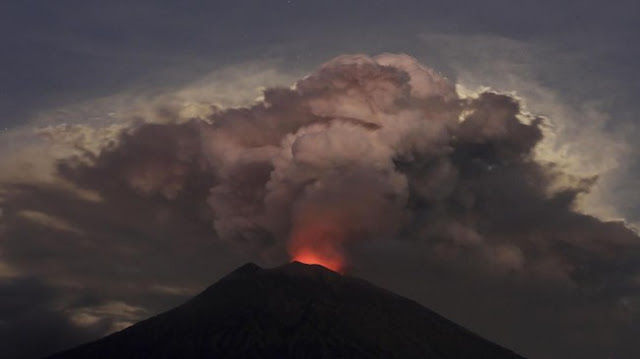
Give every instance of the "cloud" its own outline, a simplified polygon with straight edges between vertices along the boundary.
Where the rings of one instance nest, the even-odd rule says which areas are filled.
[[[548,161],[562,167],[565,172],[584,177],[597,175],[599,179],[591,188],[588,194],[578,200],[578,209],[582,212],[609,219],[625,218],[635,222],[630,196],[635,196],[629,180],[636,177],[633,158],[637,150],[629,136],[634,132],[633,116],[629,116],[631,104],[620,104],[622,97],[615,88],[622,85],[598,83],[606,80],[595,72],[584,71],[587,67],[609,67],[610,63],[592,55],[588,56],[581,51],[567,49],[567,43],[524,41],[496,35],[479,34],[468,36],[442,33],[436,34],[421,34],[421,39],[430,52],[437,54],[455,76],[458,90],[468,95],[490,90],[506,92],[521,101],[521,110],[526,113],[532,111],[552,120],[542,126],[545,136],[535,149],[536,158],[541,162]]]
[[[272,265],[309,253],[353,273],[369,273],[380,281],[393,277],[400,292],[405,279],[423,280],[451,295],[451,286],[460,284],[465,297],[483,298],[485,308],[498,308],[506,296],[516,298],[514,317],[531,319],[525,304],[539,298],[563,308],[569,308],[565,317],[553,319],[572,324],[589,322],[589,307],[603,315],[602,332],[616,333],[627,324],[614,313],[621,311],[637,318],[639,237],[622,222],[602,220],[577,211],[579,200],[589,193],[599,178],[568,172],[562,164],[537,155],[554,120],[526,112],[519,97],[488,90],[468,95],[456,91],[455,84],[406,55],[383,54],[378,56],[348,55],[333,59],[291,86],[268,87],[257,101],[228,109],[200,97],[195,108],[176,106],[172,96],[160,96],[133,120],[96,134],[91,127],[63,126],[47,128],[46,135],[71,149],[58,153],[49,163],[49,180],[35,183],[14,178],[3,181],[1,249],[6,263],[22,273],[49,279],[47,283],[77,299],[64,307],[75,325],[93,324],[98,315],[115,318],[113,304],[130,314],[140,308],[151,314],[211,278],[209,273],[219,273],[246,259]],[[447,308],[445,296],[430,300]],[[80,296],[71,289],[83,288],[88,294]],[[485,320],[483,329],[491,332],[491,320]],[[535,330],[545,327],[538,318]]]
[[[18,211],[17,215],[26,219],[27,219],[35,224],[53,228],[64,231],[75,233],[80,235],[84,234],[80,229],[76,228],[72,225],[63,220],[48,214],[41,212],[28,210]]]
[[[22,279],[0,280],[0,293],[1,297],[0,314],[0,352],[4,356],[18,359],[37,358],[84,340],[89,340],[104,332],[102,326],[106,323],[97,321],[90,326],[82,328],[75,326],[56,305],[55,301],[59,294],[52,288],[33,278],[20,278]],[[107,323],[111,319],[106,319]]]

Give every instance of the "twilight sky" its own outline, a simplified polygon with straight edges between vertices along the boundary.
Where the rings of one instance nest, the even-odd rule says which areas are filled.
[[[269,267],[312,252],[338,264],[343,270],[411,298],[491,340],[532,358],[637,358],[640,351],[640,243],[640,207],[638,123],[640,80],[637,67],[640,5],[633,1],[257,1],[198,3],[65,1],[33,3],[10,1],[0,4],[0,231],[0,358],[34,358],[99,337],[177,305],[248,260]]]

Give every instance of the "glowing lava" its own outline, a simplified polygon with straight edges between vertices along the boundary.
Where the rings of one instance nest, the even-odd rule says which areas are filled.
[[[325,256],[319,255],[310,251],[301,250],[299,253],[295,254],[292,261],[296,261],[307,264],[317,264],[337,272],[342,272],[343,266],[343,262],[341,258],[329,258]]]
[[[340,230],[338,226],[330,222],[320,222],[308,223],[308,222],[303,225],[296,226],[292,234],[288,249],[293,261],[297,261],[307,264],[318,264],[334,271],[342,273],[345,266],[345,259],[342,250],[342,243],[345,237],[344,233]]]

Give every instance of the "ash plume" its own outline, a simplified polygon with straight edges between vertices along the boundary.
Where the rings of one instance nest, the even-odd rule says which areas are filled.
[[[92,158],[72,158],[59,162],[60,174],[78,186],[99,191],[128,190],[140,196],[158,198],[192,212],[199,220],[212,223],[212,237],[273,263],[309,250],[341,267],[357,265],[349,250],[368,240],[424,242],[437,260],[452,261],[463,257],[468,264],[490,272],[513,272],[571,282],[577,279],[591,256],[623,246],[637,247],[638,237],[621,222],[604,222],[574,210],[576,198],[588,192],[595,178],[576,178],[562,172],[556,164],[536,160],[533,150],[543,137],[544,119],[523,113],[518,98],[488,91],[471,98],[460,98],[449,81],[409,56],[385,54],[375,57],[360,55],[341,56],[328,62],[290,88],[266,88],[263,99],[252,106],[215,111],[206,117],[161,124],[142,124],[129,130],[115,143]]]

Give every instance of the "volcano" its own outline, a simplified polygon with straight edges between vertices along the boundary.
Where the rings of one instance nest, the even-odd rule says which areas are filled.
[[[352,358],[513,359],[522,357],[463,328],[415,302],[373,285],[361,279],[339,274],[321,266],[292,262],[281,267],[265,269],[250,263],[237,269],[182,305],[99,340],[53,355],[48,359],[155,358]]]

